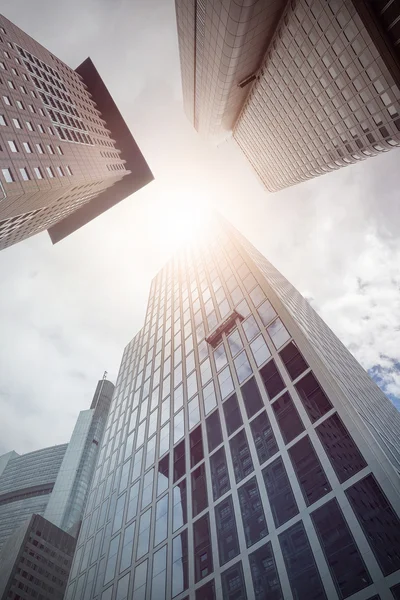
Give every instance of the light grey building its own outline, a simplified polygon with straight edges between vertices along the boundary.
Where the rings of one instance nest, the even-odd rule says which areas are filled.
[[[221,219],[208,223],[204,237],[175,255],[152,281],[144,326],[124,350],[116,387],[70,575],[66,600],[266,600],[391,600],[400,598],[400,414],[298,291],[238,232]]]
[[[231,134],[268,190],[275,191],[388,151],[400,145],[400,8],[398,0],[218,0],[176,0],[177,22],[185,112],[196,130],[206,138],[219,142]]]

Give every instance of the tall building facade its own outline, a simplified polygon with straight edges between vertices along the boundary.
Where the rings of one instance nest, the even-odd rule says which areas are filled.
[[[112,383],[104,379],[98,382],[90,409],[80,412],[69,443],[42,449],[19,456],[14,451],[0,457],[0,552],[8,538],[33,514],[42,516],[58,527],[76,537],[79,529],[89,488],[93,474],[100,442],[105,428],[114,388]]]
[[[47,228],[53,242],[58,241],[150,182],[153,178],[149,168],[110,94],[91,60],[85,60],[75,71],[0,14],[0,250]]]
[[[359,0],[222,0],[216,3],[208,0],[176,0],[176,8],[185,112],[197,130],[209,139],[220,140],[232,132],[235,140],[268,190],[275,191],[387,151],[400,145],[400,7],[398,1],[366,2]]]
[[[144,326],[125,349],[65,596],[66,600],[245,600],[339,600],[390,600],[400,598],[400,414],[295,288],[231,226],[223,221],[212,221],[203,238],[171,259],[152,281]]]

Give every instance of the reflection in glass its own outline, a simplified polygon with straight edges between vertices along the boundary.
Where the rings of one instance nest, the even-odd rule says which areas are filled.
[[[218,371],[227,364],[227,359],[225,349],[223,344],[219,345],[214,351],[214,357],[216,368],[217,372]]]
[[[113,539],[112,539],[110,543],[108,557],[105,569],[104,584],[105,585],[113,578],[115,574],[116,564],[118,553],[119,544],[121,535],[119,534]]]
[[[136,522],[133,522],[132,524],[125,528],[120,564],[119,572],[122,572],[129,567],[132,563],[132,557],[133,545],[135,530]]]
[[[157,502],[156,507],[155,526],[155,530],[154,545],[156,546],[160,543],[167,537],[168,519],[168,494],[167,494]]]
[[[154,473],[154,467],[150,471],[145,474],[143,481],[142,502],[141,509],[145,508],[152,500],[153,487]]]
[[[230,440],[230,446],[236,482],[237,483],[251,473],[254,469],[245,431],[243,429]]]
[[[209,515],[207,513],[193,524],[193,534],[194,538],[193,542],[194,548],[195,576],[195,581],[196,583],[209,574],[213,572],[213,562],[211,542],[209,523]]]
[[[197,516],[201,512],[208,506],[207,488],[205,468],[204,463],[198,468],[192,472],[192,507],[193,517]]]
[[[173,530],[174,532],[185,524],[187,523],[187,498],[186,479],[183,479],[178,485],[173,488]]]
[[[138,537],[137,556],[137,561],[148,552],[149,546],[150,529],[151,519],[151,508],[149,508],[140,518],[139,533]]]
[[[185,474],[186,470],[185,463],[185,441],[181,441],[174,449],[174,483],[181,477]]]
[[[146,595],[147,583],[147,574],[148,560],[145,561],[135,568],[135,575],[133,591],[133,597],[137,600],[145,600]]]
[[[188,551],[187,528],[182,533],[173,540],[172,559],[172,598],[188,588]]]
[[[279,527],[298,513],[298,509],[286,470],[284,466],[282,458],[278,457],[275,461],[263,469],[263,477],[269,500],[271,509],[276,527]]]
[[[222,433],[218,409],[206,418],[206,428],[207,432],[208,448],[209,452],[212,452],[222,441]]]
[[[241,426],[243,425],[243,422],[237,398],[236,394],[234,394],[224,402],[223,407],[228,435],[232,434],[235,431]]]
[[[161,456],[166,452],[169,450],[170,440],[170,423],[168,422],[167,424],[163,426],[160,430],[160,437],[159,456]]]
[[[177,413],[174,417],[174,444],[183,437],[185,432],[184,427],[184,413],[183,409]]]
[[[189,429],[190,429],[198,423],[200,422],[199,398],[200,397],[196,396],[195,396],[192,400],[188,402],[188,409]]]
[[[287,444],[300,434],[304,430],[304,426],[298,414],[297,410],[289,393],[287,392],[272,404],[272,407],[274,412],[285,443]]]
[[[283,600],[283,597],[278,574],[272,549],[271,542],[268,542],[253,553],[249,555],[250,567],[252,577],[255,596],[255,600],[264,600],[268,597],[268,600]]]
[[[246,411],[248,418],[250,418],[260,410],[264,405],[258,386],[254,377],[253,377],[248,381],[241,387],[241,391]]]
[[[169,454],[168,454],[158,462],[158,466],[157,487],[157,497],[168,488],[169,478]]]
[[[234,359],[234,363],[239,383],[240,384],[252,374],[252,370],[245,351],[243,351]]]
[[[224,600],[245,600],[247,597],[242,565],[240,561],[221,574],[223,596]]]
[[[128,596],[129,583],[130,579],[130,573],[128,573],[118,581],[117,590],[115,598],[115,600],[126,600]],[[87,598],[90,596],[86,596]]]
[[[203,390],[204,408],[205,414],[207,415],[217,404],[216,398],[215,394],[214,381],[212,381],[208,384],[207,384]]]
[[[216,523],[219,554],[219,562],[221,566],[239,554],[239,544],[237,534],[235,516],[233,507],[232,496],[230,496],[215,507],[215,513]]]
[[[227,467],[225,451],[224,447],[221,447],[218,451],[213,454],[210,458],[211,477],[214,501],[227,492],[230,488],[229,476]]]
[[[250,424],[255,446],[260,464],[262,464],[272,456],[278,452],[278,446],[269,420],[266,411],[264,411],[254,419]]]
[[[202,429],[200,424],[189,436],[190,454],[190,464],[191,468],[193,467],[204,458],[203,446],[202,433]]]
[[[318,500],[330,491],[331,487],[309,437],[305,436],[289,449],[289,454],[307,506],[309,506]]]
[[[153,561],[153,572],[152,583],[151,600],[165,600],[166,586],[166,570],[167,550],[167,546],[165,546],[154,554]]]
[[[266,522],[260,494],[257,482],[255,476],[238,489],[241,512],[246,540],[246,546],[249,547],[257,542],[268,534],[268,530]]]
[[[218,378],[222,401],[233,391],[234,387],[231,375],[229,365],[219,373]]]

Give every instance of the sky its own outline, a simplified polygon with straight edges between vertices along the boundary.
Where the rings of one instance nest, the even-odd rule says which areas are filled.
[[[216,147],[201,139],[183,114],[177,39],[173,0],[71,0],[62,3],[51,0],[2,0],[2,13],[75,69],[89,55],[98,69],[156,177],[152,183],[55,246],[45,232],[0,252],[0,454],[13,449],[20,453],[68,441],[80,410],[88,409],[98,380],[106,369],[109,379],[115,382],[123,348],[142,326],[151,279],[190,233],[188,225],[203,205],[218,209],[298,288],[354,355],[371,374],[400,409],[400,190],[399,149],[272,195],[265,191],[232,139]]]

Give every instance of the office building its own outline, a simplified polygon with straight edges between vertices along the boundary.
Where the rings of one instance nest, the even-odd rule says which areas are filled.
[[[7,540],[24,522],[29,520],[32,514],[42,516],[58,527],[76,537],[81,521],[89,487],[93,474],[100,441],[103,435],[114,388],[112,383],[104,379],[98,382],[90,409],[80,412],[69,443],[46,448],[20,455],[13,451],[0,457],[0,551]]]
[[[231,134],[268,190],[275,191],[387,151],[400,145],[400,7],[398,1],[328,0],[282,0],[242,1],[176,0],[176,8],[185,112],[194,126],[203,136],[219,141]]]
[[[400,414],[302,296],[248,241],[223,220],[209,221],[203,237],[174,256],[152,281],[144,326],[125,349],[65,596],[66,600],[222,600],[301,600],[320,599],[385,600],[399,598],[400,578]]]
[[[153,179],[151,172],[115,103],[91,60],[87,58],[76,70],[72,69],[0,14],[0,250],[34,234],[47,229],[54,244],[138,190]]]

